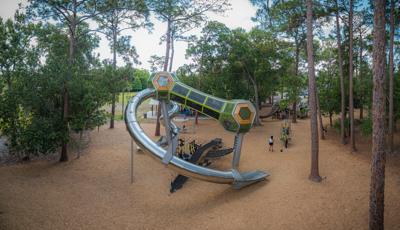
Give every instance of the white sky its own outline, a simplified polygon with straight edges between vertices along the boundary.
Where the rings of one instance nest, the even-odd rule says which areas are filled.
[[[126,34],[130,34],[132,37],[132,43],[136,48],[141,65],[136,67],[148,69],[150,68],[148,61],[152,55],[164,56],[165,50],[165,44],[159,44],[160,38],[166,30],[166,25],[153,19],[154,27],[152,34],[143,29],[134,32],[130,31],[126,31]],[[231,10],[227,11],[223,16],[212,14],[209,15],[209,19],[219,21],[225,24],[231,29],[239,27],[243,28],[247,30],[251,29],[255,24],[251,21],[251,17],[255,15],[256,10],[249,2],[249,0],[230,0],[231,6]],[[27,2],[24,0],[0,0],[0,17],[6,18],[10,18],[12,17],[20,2]],[[175,42],[175,53],[173,67],[172,69],[175,70],[184,64],[190,63],[185,58],[185,51],[188,45],[184,42]],[[102,37],[99,48],[95,51],[100,54],[101,59],[112,58],[108,44],[108,41]],[[199,35],[201,29],[195,29],[187,34],[192,34]],[[121,59],[119,59],[119,65],[123,65]]]

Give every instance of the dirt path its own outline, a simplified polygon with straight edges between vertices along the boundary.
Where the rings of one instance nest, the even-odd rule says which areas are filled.
[[[335,135],[328,133],[329,140],[320,142],[320,173],[325,179],[319,185],[308,180],[310,156],[309,143],[309,120],[302,120],[292,126],[294,137],[289,149],[280,153],[277,145],[273,153],[267,151],[266,140],[269,135],[279,138],[280,121],[265,120],[264,125],[253,130],[245,137],[240,168],[244,170],[259,169],[269,171],[271,175],[268,180],[238,191],[232,189],[228,186],[209,183],[191,179],[182,189],[173,194],[169,194],[169,183],[176,174],[146,154],[140,153],[135,154],[135,182],[130,185],[129,168],[129,153],[130,139],[123,122],[118,122],[114,131],[104,127],[92,133],[90,146],[79,160],[73,160],[64,164],[41,162],[25,165],[19,165],[0,168],[0,229],[164,229],[358,229],[368,229],[368,212],[370,169],[368,152],[350,154],[347,147],[339,146]],[[386,183],[385,229],[400,229],[400,158],[391,156],[388,160]],[[199,139],[208,140],[215,137],[222,137],[228,145],[232,144],[233,136],[222,129],[215,121],[201,121],[196,135]],[[212,166],[220,168],[230,168],[231,155]],[[152,133],[154,124],[143,124],[144,129]]]

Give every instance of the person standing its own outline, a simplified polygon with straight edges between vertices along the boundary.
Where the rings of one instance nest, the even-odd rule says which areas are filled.
[[[269,141],[268,139],[269,147],[269,151],[273,152],[273,136],[270,136]]]

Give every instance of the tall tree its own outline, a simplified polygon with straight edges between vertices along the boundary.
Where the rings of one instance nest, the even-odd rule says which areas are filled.
[[[345,129],[344,125],[345,119],[345,88],[344,84],[343,63],[343,59],[341,41],[340,25],[339,18],[339,9],[338,0],[335,0],[335,4],[336,28],[337,43],[338,51],[338,64],[340,81],[341,101],[341,116],[340,123],[341,143],[345,144],[346,140],[345,139]]]
[[[69,98],[69,84],[74,74],[74,70],[75,56],[77,44],[80,35],[78,30],[78,26],[88,20],[93,18],[102,12],[100,9],[103,8],[104,1],[98,0],[75,0],[67,1],[57,0],[53,1],[39,0],[27,0],[30,4],[27,9],[27,14],[35,18],[41,18],[47,20],[54,20],[60,23],[67,28],[69,46],[68,53],[68,60],[69,70],[63,84],[62,90],[63,104],[63,110],[62,117],[64,129],[68,130],[69,128],[68,121],[69,123],[69,107],[70,103]],[[68,141],[63,139],[61,149],[60,162],[68,161],[67,145]]]
[[[373,87],[372,110],[373,125],[372,142],[371,176],[370,193],[369,222],[369,230],[384,230],[384,198],[385,176],[385,165],[386,161],[385,146],[385,112],[385,95],[384,91],[385,79],[385,34],[385,1],[381,0],[374,0],[374,18],[373,41]]]
[[[357,28],[358,36],[359,51],[358,64],[359,68],[358,69],[358,80],[360,84],[359,83],[358,90],[359,104],[360,112],[359,117],[361,121],[364,117],[364,107],[366,104],[366,99],[365,92],[367,88],[365,84],[362,83],[367,80],[365,75],[365,70],[366,66],[364,62],[364,54],[365,42],[369,40],[365,39],[367,33],[369,29],[367,22],[368,19],[369,21],[369,14],[362,12],[366,12],[367,11],[362,11],[361,15],[361,19],[359,20]],[[368,52],[368,48],[366,51]]]
[[[294,73],[292,77],[297,78],[301,77],[300,67],[301,63],[301,52],[305,46],[306,34],[306,13],[305,0],[270,1],[256,0],[249,0],[257,9],[256,17],[251,19],[258,22],[260,28],[279,34],[286,37],[293,42],[294,69]],[[293,87],[294,93],[297,96],[291,101],[293,114],[292,119],[294,123],[297,121],[297,106],[299,98],[300,90],[301,89]],[[325,11],[323,5],[318,5],[314,11],[317,18],[325,17]]]
[[[168,68],[171,56],[170,52],[171,48],[172,36],[174,29],[178,25],[185,28],[199,26],[208,19],[206,12],[212,12],[217,13],[224,12],[229,5],[228,0],[158,0],[149,1],[149,7],[160,21],[166,23],[165,43],[165,51],[163,71],[168,71]],[[160,136],[160,108],[158,109],[155,136]]]
[[[124,55],[132,55],[130,52],[134,52],[133,56],[135,56],[135,49],[132,49],[129,44],[130,38],[129,36],[121,36],[121,32],[128,30],[135,30],[143,26],[148,25],[145,20],[149,14],[144,0],[109,0],[105,6],[109,10],[99,15],[95,18],[99,25],[97,32],[103,33],[110,42],[111,50],[113,54],[113,60],[112,60],[114,72],[116,75],[117,63],[117,53]],[[116,92],[114,92],[112,98],[110,125],[110,129],[114,128],[115,109],[116,99]]]
[[[304,0],[292,0],[288,1],[283,1],[276,4],[272,10],[273,17],[278,21],[279,30],[283,31],[288,37],[294,41],[295,70],[294,77],[298,78],[299,76],[300,56],[301,48],[304,47],[304,43],[306,39],[305,26],[305,18],[306,10],[304,6]],[[293,111],[292,122],[295,123],[297,122],[297,96],[293,102],[292,101],[293,105],[292,109]],[[296,93],[299,94],[299,92]]]
[[[394,127],[393,122],[394,121],[393,114],[393,95],[394,73],[394,26],[395,28],[394,15],[395,1],[391,0],[390,7],[390,28],[389,55],[389,122],[388,133],[389,137],[389,141],[388,145],[390,154],[393,150],[393,131]]]
[[[349,108],[350,128],[350,140],[351,148],[352,152],[356,151],[355,143],[354,124],[354,104],[353,91],[354,93],[353,86],[353,0],[348,1],[350,5],[349,16]]]
[[[318,128],[317,121],[317,103],[316,98],[317,94],[315,76],[314,58],[313,45],[313,5],[312,0],[307,0],[307,15],[306,19],[307,23],[307,49],[309,81],[309,102],[311,117],[310,121],[311,129],[311,170],[309,178],[315,182],[320,182],[322,179],[319,174],[318,158],[319,152]]]
[[[340,114],[340,106],[341,102],[340,93],[340,82],[338,74],[337,58],[335,58],[336,46],[336,39],[329,38],[329,40],[322,41],[326,47],[323,48],[319,55],[315,55],[319,58],[320,64],[319,63],[320,69],[317,78],[318,97],[320,104],[320,110],[324,112],[329,114],[329,118],[330,126],[333,127],[333,114],[335,113]],[[323,131],[320,129],[321,133]]]
[[[316,98],[317,110],[319,123],[320,137],[323,141],[325,138],[324,128],[323,125],[322,114],[320,104],[319,98],[319,94],[317,92]]]

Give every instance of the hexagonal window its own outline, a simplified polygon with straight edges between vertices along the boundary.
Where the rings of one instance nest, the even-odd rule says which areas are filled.
[[[159,86],[163,87],[167,87],[169,83],[168,80],[169,79],[168,76],[162,75],[157,79],[157,84],[158,82]]]
[[[241,119],[246,120],[250,119],[251,113],[250,109],[247,107],[242,107],[241,109],[240,107],[239,113],[239,117],[240,115]]]

